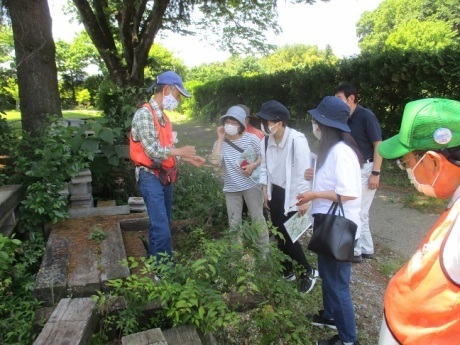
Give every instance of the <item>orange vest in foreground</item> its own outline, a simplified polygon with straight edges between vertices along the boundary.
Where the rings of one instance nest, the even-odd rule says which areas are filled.
[[[455,345],[460,344],[460,289],[458,277],[454,280],[449,277],[449,273],[445,268],[444,261],[449,255],[443,255],[445,245],[448,240],[454,224],[460,214],[460,199],[458,199],[450,210],[445,211],[438,220],[417,251],[407,264],[391,279],[387,289],[384,301],[384,312],[387,325],[393,336],[400,343],[406,345]],[[460,251],[460,242],[454,249]],[[458,225],[454,231],[460,231]]]
[[[148,102],[142,106],[149,110],[152,115],[153,121],[158,133],[160,145],[164,147],[172,147],[173,143],[173,139],[172,128],[169,118],[163,113],[165,121],[165,125],[163,126],[159,123],[157,115]],[[136,166],[144,166],[149,168],[153,168],[154,163],[150,157],[146,154],[140,141],[134,141],[130,132],[130,159],[134,162]],[[176,164],[176,160],[174,156],[170,156],[166,159],[161,161],[162,169],[169,169],[173,168]]]

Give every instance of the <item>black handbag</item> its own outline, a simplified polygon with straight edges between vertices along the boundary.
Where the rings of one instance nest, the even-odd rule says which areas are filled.
[[[347,262],[352,262],[354,258],[354,245],[357,228],[357,224],[346,218],[340,196],[338,195],[338,202],[333,202],[327,214],[318,213],[313,215],[314,218],[313,231],[310,241],[308,245],[308,249],[318,254],[332,256],[338,261]],[[336,214],[338,208],[338,214]]]

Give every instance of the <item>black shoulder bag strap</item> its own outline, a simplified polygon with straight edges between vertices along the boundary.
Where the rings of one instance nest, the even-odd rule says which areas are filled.
[[[241,153],[245,152],[244,151],[244,150],[235,144],[227,138],[225,138],[224,141],[235,149]]]

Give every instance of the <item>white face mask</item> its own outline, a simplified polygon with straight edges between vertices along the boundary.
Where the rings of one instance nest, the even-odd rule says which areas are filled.
[[[321,130],[320,132],[319,127],[317,123],[312,123],[313,131],[314,136],[319,140],[321,140]]]
[[[434,186],[436,183],[439,176],[439,171],[432,184],[423,184],[418,182],[415,176],[414,172],[425,157],[427,155],[424,155],[416,164],[413,169],[409,168],[406,168],[407,173],[409,178],[411,182],[416,188],[418,191],[428,196],[434,197],[438,197],[435,191]]]
[[[231,136],[238,134],[238,132],[239,126],[237,126],[230,124],[225,124],[224,127],[225,133]]]
[[[270,134],[268,133],[267,133],[264,126],[262,125],[264,124],[261,124],[261,128],[260,126],[262,133],[265,135],[263,136],[267,136]]]
[[[411,182],[419,192],[432,197],[437,197],[433,185],[421,184],[416,179],[412,169],[408,168],[407,167],[406,171]]]
[[[171,90],[170,89],[170,94],[165,96],[163,90],[163,109],[168,110],[172,110],[178,107],[179,102],[172,94]]]
[[[272,129],[276,126],[278,125],[276,124],[271,127],[269,127],[269,131],[271,131],[267,134],[270,135],[274,135],[278,129],[279,127],[274,130]]]

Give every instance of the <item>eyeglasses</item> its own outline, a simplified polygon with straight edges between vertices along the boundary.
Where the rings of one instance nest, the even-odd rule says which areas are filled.
[[[397,159],[396,162],[397,166],[402,170],[406,170],[408,165],[408,162],[413,158],[409,158],[408,160],[401,159]],[[413,151],[413,156],[417,162],[419,161],[419,157],[423,156],[422,155],[421,153],[414,153]]]

